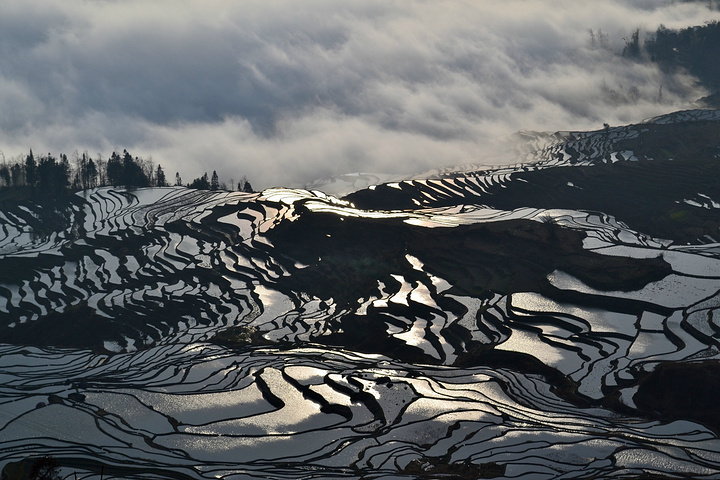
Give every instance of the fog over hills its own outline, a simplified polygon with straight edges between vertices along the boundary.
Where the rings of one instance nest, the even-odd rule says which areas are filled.
[[[107,158],[111,152],[126,149],[152,158],[171,174],[179,170],[187,180],[215,168],[224,180],[246,174],[257,188],[304,185],[318,179],[346,173],[414,174],[435,168],[468,163],[504,163],[512,160],[496,142],[521,129],[544,131],[597,129],[604,123],[622,125],[690,106],[710,91],[683,70],[667,72],[654,63],[629,61],[620,54],[638,26],[643,40],[660,26],[680,29],[720,18],[710,2],[640,1],[581,2],[536,0],[435,2],[325,1],[211,2],[57,1],[32,2],[8,0],[0,16],[0,149],[8,159],[29,151],[71,154],[76,149]]]

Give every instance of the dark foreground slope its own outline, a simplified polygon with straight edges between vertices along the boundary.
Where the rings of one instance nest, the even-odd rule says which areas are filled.
[[[713,111],[682,112],[637,125],[592,132],[526,136],[538,145],[524,155],[524,166],[377,186],[340,200],[309,191],[277,189],[255,194],[201,192],[182,188],[89,191],[53,208],[51,229],[45,205],[7,204],[0,213],[0,463],[12,472],[24,458],[53,454],[68,474],[103,471],[106,478],[452,478],[613,478],[694,476],[712,478],[719,471],[720,410],[714,400],[719,390],[720,195],[719,116]]]

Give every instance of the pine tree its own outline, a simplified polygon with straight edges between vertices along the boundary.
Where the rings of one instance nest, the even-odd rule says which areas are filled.
[[[34,158],[32,150],[31,149],[29,154],[26,158],[25,165],[25,178],[27,185],[34,188],[37,180],[37,164]]]
[[[73,188],[78,188],[85,191],[88,187],[87,159],[84,153],[82,156],[76,157],[76,167],[75,178],[73,184]],[[76,156],[78,151],[75,151]]]
[[[636,58],[640,57],[639,34],[639,27],[631,35],[630,39],[624,38],[626,44],[623,50],[622,55],[627,57]]]
[[[190,183],[189,188],[192,188],[202,190],[206,190],[210,189],[210,181],[209,183],[207,172],[205,172],[203,176],[194,180]]]
[[[88,188],[94,188],[97,184],[98,170],[96,165],[92,158],[88,157],[87,168]]]
[[[22,185],[24,180],[23,177],[23,169],[20,163],[14,163],[10,168],[12,187],[18,187]]]
[[[158,164],[156,172],[156,182],[158,187],[163,187],[167,186],[167,184],[164,172],[160,164]]]
[[[242,192],[249,193],[253,193],[254,191],[251,184],[250,183],[245,175],[244,174],[238,182],[237,186],[237,190]]]
[[[9,187],[11,183],[11,178],[10,169],[6,166],[8,165],[3,164],[0,168],[0,180],[2,180],[4,184],[4,186],[8,186]]]
[[[212,177],[211,179],[210,190],[214,191],[218,190],[219,186],[219,179],[217,174],[216,171],[213,171]]]
[[[107,163],[107,178],[109,182],[112,186],[118,186],[122,184],[123,180],[123,171],[124,171],[122,162],[119,156],[116,152],[113,152]]]

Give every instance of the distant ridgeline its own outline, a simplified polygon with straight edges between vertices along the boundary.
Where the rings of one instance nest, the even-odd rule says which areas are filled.
[[[174,182],[168,180],[161,165],[155,166],[153,160],[134,157],[126,150],[120,155],[115,152],[106,160],[91,158],[86,152],[81,154],[76,152],[72,163],[64,153],[57,158],[50,154],[36,157],[31,150],[27,156],[10,163],[6,161],[0,164],[0,189],[16,189],[29,190],[34,195],[62,195],[68,192],[106,186],[122,186],[128,189],[153,186],[162,187],[172,185],[183,186],[180,174],[176,172]],[[217,174],[214,170],[210,180],[207,173],[187,184],[189,188],[209,190],[235,190],[235,181],[231,179],[229,188],[225,182],[220,182]],[[237,191],[252,192],[252,186],[244,175],[237,183]]]

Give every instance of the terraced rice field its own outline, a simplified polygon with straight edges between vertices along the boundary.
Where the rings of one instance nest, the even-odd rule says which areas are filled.
[[[720,191],[716,153],[704,157],[650,158],[636,143],[672,123],[718,130],[718,111],[693,111],[597,132],[531,136],[535,142],[518,167],[452,173],[370,187],[340,199],[312,190],[273,189],[257,194],[197,191],[179,187],[126,190],[107,187],[83,192],[59,206],[66,225],[48,233],[40,228],[47,210],[27,204],[0,213],[0,466],[47,454],[58,459],[67,478],[183,478],[439,478],[633,478],[644,474],[670,478],[720,478],[720,424],[717,407],[705,397],[719,392],[720,324]],[[655,384],[679,364],[686,379],[705,378],[690,388],[681,383]]]

